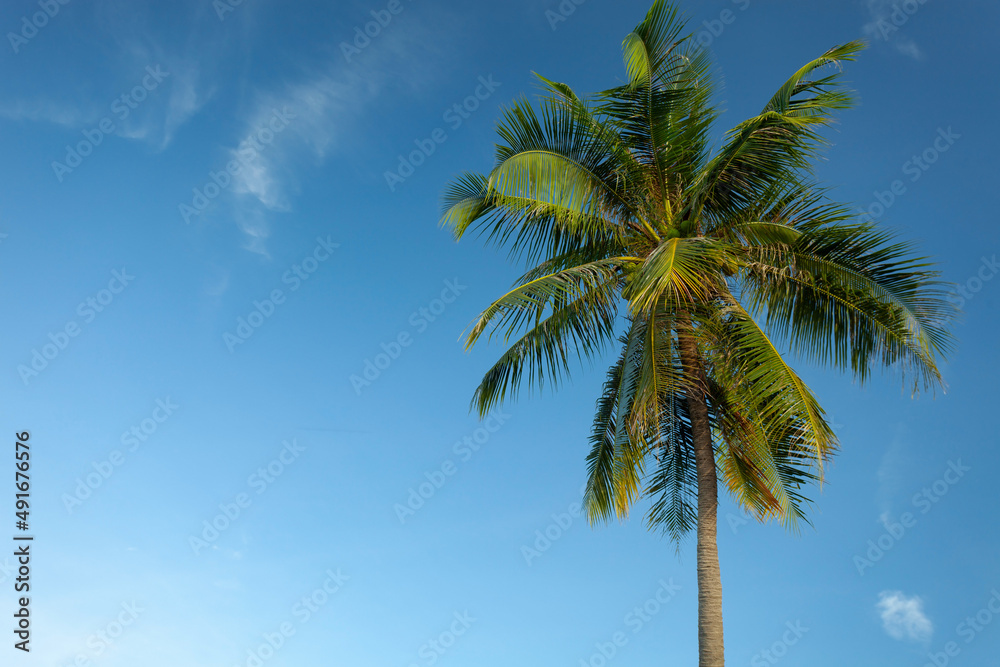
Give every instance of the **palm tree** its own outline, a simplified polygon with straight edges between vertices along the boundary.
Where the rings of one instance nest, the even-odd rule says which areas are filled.
[[[474,229],[531,267],[510,291],[487,308],[470,329],[466,346],[499,335],[510,346],[474,392],[473,407],[481,416],[521,389],[560,384],[577,360],[598,358],[616,341],[621,347],[596,404],[584,505],[592,522],[626,517],[634,502],[649,498],[648,524],[677,540],[696,529],[700,667],[724,666],[721,583],[716,536],[719,479],[737,503],[761,520],[777,519],[793,529],[804,519],[807,502],[802,487],[819,479],[838,442],[815,396],[786,361],[782,348],[808,360],[850,372],[862,383],[880,368],[895,372],[917,390],[942,384],[937,362],[951,344],[946,325],[952,309],[933,265],[912,256],[909,246],[829,200],[810,170],[825,142],[818,132],[853,101],[839,83],[840,63],[852,60],[864,45],[855,41],[832,49],[793,73],[756,116],[739,124],[713,146],[711,135],[717,116],[708,56],[694,44],[675,8],[659,0],[623,44],[628,82],[584,100],[563,84],[539,77],[544,93],[537,108],[522,99],[506,110],[499,124],[495,166],[488,174],[464,173],[446,190],[443,221],[459,239]]]

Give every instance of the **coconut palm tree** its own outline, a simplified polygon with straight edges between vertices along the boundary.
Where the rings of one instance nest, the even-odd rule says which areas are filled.
[[[694,529],[697,537],[699,657],[701,667],[724,666],[721,582],[716,538],[719,480],[737,503],[761,520],[777,519],[793,529],[804,519],[808,503],[802,487],[819,479],[838,442],[816,397],[788,363],[787,353],[850,373],[862,383],[880,368],[895,372],[916,391],[942,384],[937,363],[951,343],[946,327],[951,308],[933,265],[911,255],[910,247],[828,199],[810,170],[825,142],[819,132],[853,101],[840,84],[840,64],[853,59],[863,45],[857,41],[833,48],[795,72],[766,103],[760,114],[741,123],[713,143],[716,111],[709,58],[686,33],[675,7],[658,0],[623,45],[628,82],[584,100],[563,84],[539,77],[543,92],[537,107],[522,99],[503,112],[494,168],[488,174],[464,173],[446,189],[443,221],[459,239],[475,230],[531,267],[513,289],[484,310],[467,335],[468,348],[486,337],[502,337],[509,347],[474,390],[473,407],[481,415],[520,390],[560,384],[578,360],[599,358],[615,343],[620,349],[596,405],[584,503],[592,522],[625,517],[635,502],[648,498],[648,524],[678,540]]]

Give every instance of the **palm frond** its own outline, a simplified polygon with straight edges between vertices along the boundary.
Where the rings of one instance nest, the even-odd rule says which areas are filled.
[[[623,294],[629,300],[633,314],[651,311],[664,301],[675,304],[691,303],[710,299],[720,287],[719,273],[726,260],[724,247],[707,238],[695,237],[691,238],[674,238],[663,242],[648,256],[640,268],[631,276]]]
[[[795,182],[811,170],[812,164],[825,142],[817,130],[833,121],[832,112],[850,107],[852,103],[851,95],[840,86],[839,73],[816,80],[804,78],[819,68],[852,59],[863,46],[861,42],[852,42],[833,49],[802,67],[774,94],[760,115],[743,122],[731,131],[727,142],[707,167],[698,186],[699,192],[692,204],[694,211],[718,219],[739,214],[741,210],[753,206],[756,199],[782,182]]]
[[[743,415],[752,415],[754,428],[766,442],[780,441],[792,435],[812,454],[817,465],[821,467],[836,446],[836,439],[814,394],[791,368],[769,336],[739,303],[731,299],[728,304],[717,311],[710,320],[706,318],[703,338],[710,350],[714,380],[723,386],[730,403],[740,402]]]
[[[928,259],[913,256],[910,245],[896,241],[891,233],[878,230],[868,223],[824,225],[818,222],[793,229],[796,236],[789,244],[749,246],[746,250],[749,260],[745,273],[745,295],[750,309],[763,315],[769,328],[788,340],[793,349],[814,361],[852,372],[861,383],[866,382],[876,368],[896,369],[904,379],[912,379],[913,390],[942,383],[936,359],[946,356],[953,342],[947,328],[957,311],[947,297],[946,285]]]
[[[480,315],[467,337],[466,348],[470,349],[487,329],[492,329],[490,336],[501,332],[506,342],[517,331],[533,320],[537,323],[548,308],[559,309],[570,302],[580,299],[601,303],[614,310],[618,281],[622,278],[622,267],[631,260],[627,258],[609,258],[563,269],[534,279],[519,285],[497,300]]]
[[[528,389],[541,388],[548,382],[554,387],[569,373],[574,357],[578,361],[595,358],[614,337],[616,310],[615,305],[608,292],[592,289],[553,312],[533,326],[518,339],[485,374],[473,396],[472,406],[479,415],[483,416],[519,389],[523,380],[527,379]]]

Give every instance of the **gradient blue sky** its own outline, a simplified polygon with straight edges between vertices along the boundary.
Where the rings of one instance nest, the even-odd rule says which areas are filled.
[[[499,348],[463,353],[457,338],[473,316],[519,274],[505,257],[472,241],[458,245],[437,226],[439,193],[452,174],[490,167],[498,107],[534,90],[533,70],[586,92],[610,87],[623,77],[619,43],[649,8],[646,1],[563,3],[553,0],[470,3],[400,0],[390,23],[349,61],[341,45],[389,2],[243,2],[221,17],[209,2],[72,1],[26,39],[0,44],[0,282],[3,424],[10,448],[0,465],[12,471],[13,432],[29,429],[33,448],[34,636],[30,657],[14,651],[5,628],[2,665],[243,666],[268,632],[295,630],[265,665],[601,665],[597,645],[624,639],[607,665],[695,664],[696,652],[694,553],[646,531],[641,521],[593,529],[566,513],[579,498],[591,411],[604,367],[583,368],[563,391],[511,404],[487,432],[467,411],[471,390]],[[890,379],[859,389],[849,379],[802,367],[836,423],[844,447],[818,499],[812,527],[796,538],[777,526],[746,525],[727,501],[720,537],[729,664],[837,666],[923,665],[954,640],[952,665],[986,665],[1000,650],[1000,616],[976,632],[958,624],[986,607],[1000,582],[995,414],[998,238],[994,208],[997,144],[998,5],[984,0],[927,0],[890,35],[877,22],[892,17],[892,2],[688,1],[680,3],[717,56],[725,128],[754,113],[798,66],[837,43],[867,36],[873,44],[847,72],[862,102],[841,117],[820,174],[842,199],[867,209],[899,180],[893,205],[873,212],[940,259],[946,278],[967,288],[957,350],[944,370],[950,390],[914,401]],[[179,210],[242,150],[255,151],[239,174],[188,221]],[[437,129],[446,140],[405,181],[390,189],[384,174]],[[282,301],[244,343],[228,346],[224,337],[277,289]],[[359,394],[350,380],[402,333],[408,345]],[[196,554],[190,539],[239,497],[248,507]],[[402,523],[395,506],[442,468],[446,482]],[[0,30],[20,33],[37,2],[6,0],[0,8]],[[67,506],[78,485],[112,456],[120,464],[80,503]],[[492,77],[498,85],[466,119],[443,115]],[[300,600],[322,588],[329,570],[348,579],[306,618]],[[86,133],[102,140],[71,172],[53,167]],[[66,344],[35,376],[22,370],[52,340]],[[14,611],[9,557],[0,573],[3,617]],[[122,603],[142,608],[110,647],[96,633],[118,634]],[[557,538],[528,563],[523,551],[547,530]],[[857,562],[880,537],[888,550],[870,568]],[[255,472],[284,455],[281,473],[269,482]],[[885,531],[909,511],[913,518],[898,541]],[[258,135],[277,110],[287,115],[273,135]],[[927,151],[934,163],[916,172],[910,159]],[[913,498],[937,482],[936,502]],[[123,290],[111,272],[124,270],[132,278]],[[144,443],[121,435],[145,425]],[[0,499],[5,513],[14,501],[9,485]],[[156,403],[168,399],[177,406],[168,417]],[[633,608],[656,610],[641,621]],[[428,641],[451,644],[439,654]]]

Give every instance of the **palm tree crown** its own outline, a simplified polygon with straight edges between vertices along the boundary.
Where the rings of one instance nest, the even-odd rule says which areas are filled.
[[[623,42],[628,82],[584,100],[567,86],[539,76],[544,94],[536,107],[521,99],[506,110],[499,125],[495,167],[487,174],[465,173],[446,190],[444,221],[459,239],[473,229],[531,266],[512,290],[491,304],[472,326],[466,344],[471,347],[483,336],[501,336],[510,346],[477,387],[472,404],[481,415],[526,386],[558,385],[579,358],[596,358],[616,343],[621,347],[596,406],[584,506],[592,521],[624,516],[644,494],[652,500],[648,521],[677,539],[699,525],[699,541],[714,544],[716,487],[720,481],[739,504],[761,519],[776,518],[793,527],[804,515],[803,485],[821,476],[823,464],[838,442],[815,396],[788,363],[782,351],[851,373],[862,383],[881,367],[897,371],[916,390],[941,383],[937,362],[951,342],[945,327],[951,308],[934,267],[888,233],[857,219],[848,207],[830,201],[810,170],[825,142],[820,133],[853,99],[840,83],[840,64],[853,59],[863,45],[857,41],[833,48],[795,72],[766,103],[760,114],[737,125],[713,146],[712,133],[717,117],[709,57],[689,38],[675,8],[658,0],[644,20]],[[718,654],[701,664],[721,664],[721,606]]]

